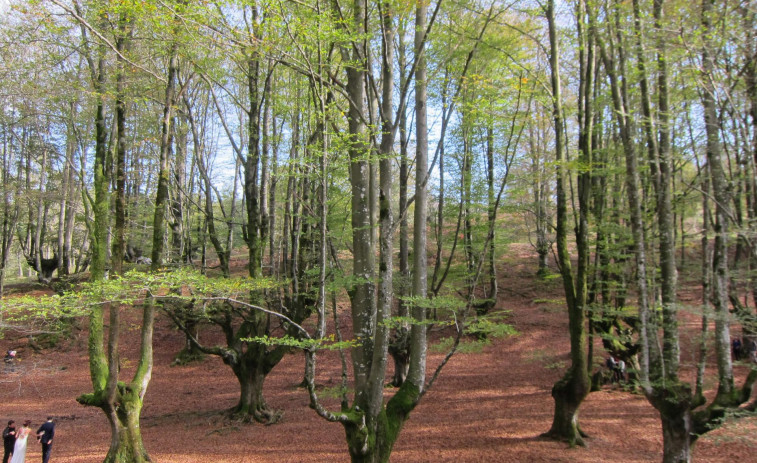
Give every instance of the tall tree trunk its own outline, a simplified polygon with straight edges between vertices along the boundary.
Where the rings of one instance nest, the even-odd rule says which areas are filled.
[[[32,245],[34,252],[32,256],[34,267],[38,275],[38,281],[45,283],[49,283],[52,276],[52,272],[48,275],[43,267],[44,251],[42,243],[43,231],[47,225],[46,222],[47,208],[45,204],[45,188],[47,181],[47,164],[48,150],[46,147],[42,149],[42,156],[40,168],[40,182],[37,203],[37,211],[35,232]]]
[[[249,259],[248,270],[250,277],[255,278],[260,276],[262,270],[261,265],[262,250],[261,235],[261,207],[260,203],[261,195],[259,175],[260,159],[261,126],[260,101],[260,53],[256,49],[257,45],[252,44],[247,57],[246,70],[249,104],[247,111],[248,121],[248,151],[244,166],[244,194],[246,203],[247,221],[246,237]],[[258,40],[260,21],[258,6],[254,5],[252,9],[252,24],[254,37],[250,40]]]
[[[427,296],[427,231],[426,227],[428,202],[428,153],[427,60],[425,48],[426,32],[428,21],[428,4],[424,1],[418,1],[416,5],[415,44],[415,52],[417,63],[415,78],[416,146],[416,178],[415,205],[413,227],[413,277],[412,296],[424,300]],[[411,309],[411,315],[414,321],[410,335],[410,365],[407,380],[399,392],[408,395],[415,400],[425,387],[427,342],[426,337],[427,330],[424,322],[426,318],[426,309],[415,304]],[[400,414],[408,414],[410,410],[399,410]],[[404,420],[407,416],[399,416]]]
[[[265,246],[268,244],[268,235],[270,227],[269,199],[270,180],[270,161],[271,141],[272,137],[271,130],[271,116],[272,111],[270,99],[271,93],[271,87],[269,83],[272,79],[266,79],[266,84],[264,88],[263,103],[264,105],[262,117],[262,128],[260,188],[260,223],[259,221],[260,232],[261,264]],[[273,73],[273,68],[267,72]],[[272,261],[267,264],[272,266]]]
[[[170,51],[162,121],[158,181],[153,222],[152,253],[152,270],[157,271],[163,260],[164,250],[165,219],[169,196],[168,192],[170,169],[170,159],[172,155],[173,137],[174,131],[172,126],[173,120],[173,108],[175,104],[176,78],[178,71],[178,44],[172,43]]]
[[[403,110],[399,115],[400,153],[400,160],[398,185],[399,193],[398,201],[399,219],[399,284],[394,284],[399,298],[397,312],[398,317],[407,317],[409,313],[408,305],[402,299],[409,294],[410,284],[409,249],[409,231],[407,215],[408,199],[408,158],[407,153],[408,143],[407,110]],[[399,388],[406,378],[408,367],[408,328],[404,324],[399,326],[393,335],[392,341],[389,347],[389,352],[393,359],[394,371],[392,385]],[[404,30],[400,30],[398,37],[399,42],[398,57],[399,69],[405,69],[407,60],[406,55],[406,45],[404,39]],[[405,73],[400,73],[400,87],[404,88],[406,81]],[[443,191],[443,167],[440,167],[440,187]],[[440,193],[439,201],[440,207],[443,202],[443,198]],[[443,157],[440,161],[440,166],[443,166]]]
[[[567,236],[568,225],[567,194],[568,180],[567,161],[564,150],[565,142],[559,62],[559,53],[554,0],[549,0],[545,10],[548,22],[550,46],[550,62],[557,171],[556,194],[557,198],[556,245],[568,311],[571,350],[571,367],[562,379],[553,385],[552,394],[555,401],[555,411],[551,428],[545,435],[554,438],[567,441],[572,445],[584,445],[583,438],[578,421],[578,408],[590,391],[590,380],[587,372],[586,357],[586,336],[584,307],[585,299],[585,292],[573,278],[572,266],[568,249]]]
[[[70,166],[66,163],[63,168],[61,179],[61,187],[60,189],[61,195],[59,203],[57,243],[56,248],[58,251],[58,259],[57,266],[59,276],[63,276],[68,274],[68,266],[64,266],[64,261],[66,256],[64,250],[64,238],[66,231],[66,217],[67,203],[69,199],[68,194],[68,186]],[[71,153],[73,146],[71,134],[67,133],[65,156],[66,162],[72,157]]]
[[[207,221],[207,238],[209,238],[218,257],[220,269],[224,277],[229,277],[230,273],[230,258],[231,248],[223,246],[216,227],[215,208],[215,203],[213,199],[213,186],[206,166],[205,155],[199,132],[191,103],[188,98],[184,98],[190,130],[191,130],[195,156],[198,171],[202,184],[201,190],[205,192],[203,200],[205,216]]]
[[[184,196],[188,194],[187,187],[186,162],[187,160],[187,141],[188,131],[186,121],[184,115],[176,115],[174,125],[175,154],[173,164],[173,186],[170,190],[169,206],[171,211],[170,218],[172,253],[172,259],[186,263],[191,252],[187,247],[185,240],[184,225]]]
[[[350,99],[348,113],[348,123],[351,139],[348,148],[350,160],[350,166],[353,261],[353,273],[357,282],[351,291],[352,319],[354,336],[359,345],[352,350],[352,359],[355,381],[355,404],[367,412],[369,399],[366,394],[368,386],[368,377],[371,367],[376,308],[374,282],[375,266],[372,242],[370,193],[370,163],[368,159],[369,148],[364,119],[366,115],[365,100],[365,85],[366,77],[364,41],[357,41],[352,50],[351,63],[347,68],[347,91]],[[354,0],[353,5],[353,13],[352,24],[358,34],[365,33],[365,3],[360,0]],[[353,450],[359,453],[361,446]]]
[[[104,317],[106,305],[95,305],[90,316],[88,348],[91,380],[93,392],[81,395],[77,399],[81,404],[102,408],[111,425],[111,444],[104,462],[131,462],[140,463],[150,460],[142,444],[138,421],[143,397],[152,364],[152,310],[145,310],[143,319],[140,358],[134,380],[126,386],[118,381],[119,362],[118,357],[119,309],[118,305],[108,305],[110,315],[107,357],[104,348]],[[93,201],[94,221],[92,228],[93,253],[91,271],[93,281],[105,280],[105,265],[107,253],[107,234],[109,218],[109,199],[108,190],[110,181],[107,157],[107,132],[105,124],[106,59],[105,46],[101,43],[97,48],[97,59],[92,58],[85,41],[84,48],[89,65],[92,83],[97,97],[95,123],[96,131],[94,173],[95,196]],[[86,41],[87,32],[82,23],[82,35]]]
[[[386,323],[391,319],[394,296],[393,276],[394,270],[393,258],[394,250],[393,242],[394,228],[394,221],[392,204],[393,198],[392,152],[394,144],[393,118],[394,74],[393,70],[395,26],[393,20],[393,9],[390,2],[383,3],[382,46],[381,80],[382,86],[380,114],[381,122],[381,140],[378,153],[379,157],[379,276],[375,342],[368,393],[371,401],[370,410],[382,410],[384,379],[388,357],[390,328]]]
[[[8,132],[10,128],[4,128],[3,133],[2,160],[3,205],[2,238],[2,243],[0,249],[0,299],[3,298],[6,273],[10,250],[13,241],[20,209],[19,206],[19,201],[14,201],[12,206],[11,204],[12,179],[11,175],[13,160],[12,152],[13,148]],[[20,197],[20,182],[18,182],[20,175],[20,166],[16,172],[17,177],[16,182],[16,198]]]
[[[126,132],[125,73],[126,66],[123,56],[127,49],[131,34],[130,20],[122,16],[119,20],[118,35],[116,40],[117,58],[116,83],[116,142],[115,177],[116,185],[114,201],[115,222],[113,246],[111,257],[111,266],[115,275],[121,275],[123,271],[123,262],[126,249],[125,235],[126,221],[126,199],[125,194],[126,174],[125,170],[127,141]]]
[[[493,308],[496,303],[498,295],[497,274],[495,261],[496,255],[496,236],[495,232],[496,228],[497,207],[494,184],[495,183],[494,162],[494,130],[491,124],[486,129],[487,181],[488,222],[490,233],[490,241],[488,251],[488,261],[489,289],[487,297],[488,301],[484,303],[485,312]]]
[[[730,348],[728,289],[729,280],[728,269],[728,228],[730,195],[722,159],[722,152],[720,142],[720,124],[718,115],[714,77],[715,64],[713,54],[713,39],[710,35],[714,30],[713,20],[715,0],[703,0],[702,7],[703,44],[702,51],[702,100],[706,138],[707,156],[711,187],[715,204],[715,220],[713,226],[715,237],[713,256],[713,292],[712,301],[715,313],[715,353],[717,360],[719,385],[716,400],[724,405],[732,402],[735,391]]]

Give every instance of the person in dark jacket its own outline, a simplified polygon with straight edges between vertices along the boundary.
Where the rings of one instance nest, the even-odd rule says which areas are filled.
[[[52,447],[55,425],[53,421],[53,417],[48,416],[46,422],[41,425],[37,432],[38,441],[41,443],[42,449],[42,463],[48,463],[49,461]]]
[[[732,340],[732,347],[733,359],[736,360],[741,360],[742,356],[742,343],[740,339],[737,338]]]
[[[8,421],[8,426],[4,429],[3,434],[4,452],[3,463],[8,463],[9,460],[14,449],[16,438],[16,433],[15,424],[14,420]]]
[[[7,351],[4,357],[5,370],[7,371],[11,371],[11,372],[15,371],[15,361],[17,352],[16,351],[11,349]]]

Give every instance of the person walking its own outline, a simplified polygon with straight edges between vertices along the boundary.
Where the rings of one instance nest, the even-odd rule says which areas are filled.
[[[42,462],[47,463],[49,462],[52,446],[55,427],[52,416],[48,416],[46,422],[41,425],[37,432],[38,441],[41,443],[42,449]]]
[[[616,378],[616,371],[617,363],[614,357],[614,355],[611,355],[607,358],[606,363],[606,367],[607,367],[610,374],[610,383],[614,383]]]
[[[626,365],[623,359],[618,359],[617,363],[618,383],[624,383],[627,381],[626,376]]]
[[[13,452],[16,440],[16,429],[14,420],[9,420],[7,426],[3,432],[4,455],[2,463],[8,463],[11,456]]]

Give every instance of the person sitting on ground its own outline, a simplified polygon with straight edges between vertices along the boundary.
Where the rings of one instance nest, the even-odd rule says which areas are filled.
[[[15,360],[17,352],[14,350],[8,350],[5,355],[4,360],[4,362],[6,370],[14,371],[15,369]]]

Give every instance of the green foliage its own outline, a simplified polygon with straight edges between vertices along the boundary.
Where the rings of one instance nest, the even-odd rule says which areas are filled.
[[[189,269],[179,269],[168,272],[148,273],[132,270],[120,277],[81,284],[79,288],[67,291],[59,295],[42,296],[28,295],[6,299],[2,307],[4,320],[8,323],[29,326],[43,326],[57,330],[70,323],[73,318],[88,315],[93,307],[108,304],[136,305],[148,297],[189,301],[206,300],[238,300],[242,302],[249,298],[250,293],[275,288],[280,284],[265,278],[256,279],[246,278],[211,278]]]
[[[458,345],[456,351],[463,354],[472,353],[480,353],[489,342],[483,342],[476,340],[461,340]],[[450,351],[454,345],[455,339],[452,337],[444,337],[439,340],[439,342],[431,344],[429,350],[436,353],[445,353]]]
[[[481,352],[485,346],[490,345],[493,339],[502,338],[509,336],[517,335],[518,333],[513,326],[503,322],[509,313],[505,312],[499,312],[483,316],[477,317],[465,323],[464,322],[463,333],[467,338],[461,340],[457,347],[457,351],[463,353],[472,353]],[[447,352],[453,347],[455,340],[453,337],[446,337],[429,347],[432,352]]]
[[[73,333],[78,327],[78,322],[77,318],[69,316],[63,316],[50,324],[47,328],[50,331],[35,336],[34,340],[37,345],[42,348],[50,348],[59,346],[64,341],[73,337]]]
[[[74,294],[44,296],[34,295],[27,295],[4,299],[2,306],[2,318],[6,324],[40,328],[53,332],[57,331],[67,324],[66,320],[86,314],[88,310],[80,303],[80,299]]]
[[[352,394],[352,389],[348,388],[346,389],[341,386],[325,387],[317,388],[317,393],[320,399],[338,399],[347,393],[347,395]]]
[[[273,337],[271,336],[259,336],[240,339],[244,342],[257,343],[269,346],[283,346],[312,351],[317,350],[336,350],[352,348],[361,345],[357,340],[346,340],[338,341],[333,334],[320,339],[312,339],[308,338],[302,339],[290,336]]]
[[[421,321],[419,321],[409,316],[406,317],[396,316],[383,321],[383,325],[392,329],[396,329],[413,325],[438,326],[451,326],[455,324],[454,320],[436,320],[428,319]]]
[[[486,341],[490,339],[501,338],[518,334],[512,325],[503,323],[502,320],[506,315],[504,312],[487,316],[478,317],[465,325],[464,334],[475,337],[478,341]]]
[[[456,312],[464,308],[465,308],[465,302],[456,297],[448,296],[440,296],[432,298],[425,298],[417,296],[408,296],[401,299],[407,306],[414,306],[427,309],[428,310],[447,310]]]

